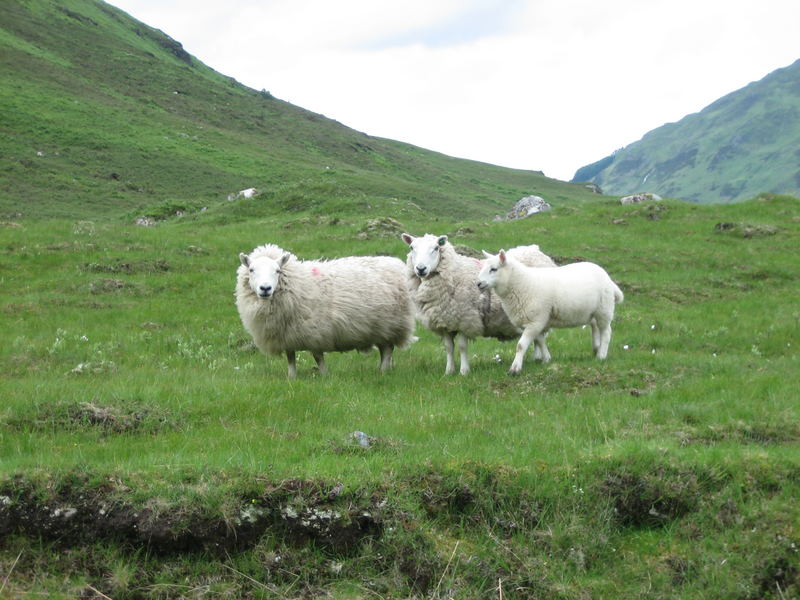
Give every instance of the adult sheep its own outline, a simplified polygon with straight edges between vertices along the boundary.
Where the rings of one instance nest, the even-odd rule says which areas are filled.
[[[519,335],[521,330],[512,324],[504,312],[498,297],[490,290],[482,291],[477,288],[477,276],[481,265],[480,261],[458,254],[448,240],[446,235],[439,236],[427,234],[418,238],[403,232],[401,238],[410,248],[406,263],[408,280],[418,317],[424,326],[441,337],[447,354],[446,375],[455,373],[454,348],[457,339],[460,356],[460,375],[469,374],[468,341],[476,337],[489,337],[505,340],[513,339]],[[555,263],[535,245],[517,247],[509,251],[521,261],[532,266],[541,267],[555,267]]]
[[[235,295],[237,308],[244,327],[264,354],[287,354],[289,378],[296,378],[296,351],[311,351],[321,374],[328,372],[323,358],[325,352],[354,350],[367,351],[375,346],[379,349],[381,372],[391,367],[394,346],[406,346],[410,342],[415,324],[410,296],[406,285],[403,261],[390,257],[351,257],[322,261],[303,261],[272,243],[255,248],[249,255],[241,253]]]
[[[526,266],[501,249],[497,257],[484,252],[486,257],[478,278],[478,286],[480,290],[492,289],[497,293],[510,320],[523,330],[509,374],[518,374],[521,370],[525,353],[532,342],[541,343],[550,328],[566,328],[590,324],[592,331],[592,346],[597,359],[606,359],[611,336],[611,323],[614,316],[615,304],[623,301],[623,293],[602,267],[590,262],[580,262],[550,269],[534,269]],[[541,357],[544,362],[549,361],[550,355],[544,346],[545,355]]]

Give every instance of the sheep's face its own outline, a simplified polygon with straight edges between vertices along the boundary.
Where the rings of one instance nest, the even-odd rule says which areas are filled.
[[[447,235],[437,236],[429,234],[416,238],[404,232],[401,237],[405,243],[409,245],[411,249],[409,255],[410,263],[416,275],[421,278],[425,278],[431,275],[437,270],[439,263],[442,249],[447,241]]]
[[[279,286],[282,269],[290,257],[290,253],[285,253],[277,260],[264,256],[252,258],[244,254],[240,254],[241,263],[249,270],[249,284],[251,289],[259,298],[266,299],[271,298],[275,293]]]
[[[482,267],[478,277],[478,284],[479,289],[484,290],[496,287],[501,274],[502,269],[506,263],[506,256],[504,250],[500,250],[499,255],[492,255],[484,251],[485,260],[482,261]]]

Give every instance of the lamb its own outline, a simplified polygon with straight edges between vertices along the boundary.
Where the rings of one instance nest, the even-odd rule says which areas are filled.
[[[235,293],[236,304],[242,323],[260,350],[265,354],[287,353],[289,379],[296,378],[296,351],[311,351],[321,375],[327,373],[324,352],[357,350],[367,351],[376,345],[380,353],[380,368],[382,373],[391,367],[394,346],[407,346],[412,339],[415,323],[410,295],[406,286],[403,261],[390,257],[351,257],[322,261],[301,260],[272,243],[255,248],[249,255],[241,253]]]
[[[411,249],[407,258],[407,277],[419,319],[423,325],[441,337],[447,354],[445,375],[455,373],[454,346],[457,337],[460,356],[460,375],[467,375],[470,370],[467,350],[469,340],[479,336],[507,340],[516,338],[522,331],[511,323],[503,310],[498,297],[491,291],[480,291],[476,286],[478,273],[481,265],[480,261],[458,254],[449,242],[446,235],[439,236],[428,234],[418,238],[403,232],[401,238]],[[535,245],[516,247],[508,251],[526,264],[539,267],[555,267],[555,263]]]
[[[522,329],[522,334],[517,345],[515,358],[508,373],[512,375],[520,374],[524,356],[532,341],[543,346],[542,362],[550,361],[550,355],[543,343],[545,334],[552,328],[565,328],[590,324],[592,329],[592,345],[595,356],[601,360],[606,358],[611,337],[611,323],[614,316],[615,304],[623,301],[623,293],[602,267],[590,262],[580,262],[550,269],[535,269],[525,266],[502,249],[497,256],[484,252],[486,259],[478,277],[478,286],[481,290],[494,289],[512,323]]]

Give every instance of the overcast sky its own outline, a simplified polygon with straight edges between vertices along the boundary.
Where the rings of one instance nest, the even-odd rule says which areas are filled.
[[[548,176],[569,180],[575,170],[641,138],[647,131],[700,110],[718,98],[800,58],[800,0],[402,0],[110,0],[112,4],[181,42],[186,50],[211,67],[257,90],[266,89],[277,97],[326,116],[369,135],[391,138],[447,154],[511,167],[543,171]]]

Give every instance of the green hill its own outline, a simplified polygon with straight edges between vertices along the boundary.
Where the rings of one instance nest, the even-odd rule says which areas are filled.
[[[699,203],[740,201],[764,192],[800,194],[800,61],[775,71],[762,79],[721,98],[698,113],[690,115],[676,123],[667,124],[648,133],[640,140],[595,163],[583,167],[576,172],[573,181],[590,181],[600,185],[605,193],[620,195],[641,192],[649,192]]]
[[[4,161],[0,197],[0,215],[73,217],[161,210],[153,204],[197,208],[224,200],[228,194],[253,186],[263,191],[261,206],[269,210],[363,211],[408,202],[434,214],[455,213],[470,217],[507,211],[517,199],[533,192],[551,199],[589,197],[582,187],[554,181],[534,172],[506,169],[471,161],[459,160],[402,143],[364,135],[337,122],[249,88],[209,68],[184,51],[180,43],[107,4],[88,0],[7,0],[0,23],[0,111],[3,115],[0,148]]]

